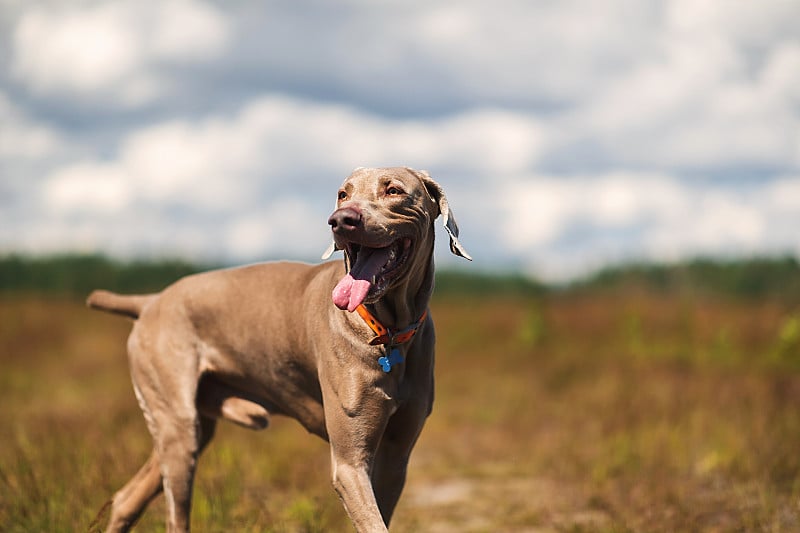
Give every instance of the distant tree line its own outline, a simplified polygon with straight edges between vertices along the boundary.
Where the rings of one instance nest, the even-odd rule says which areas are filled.
[[[672,292],[680,291],[698,294],[721,294],[742,298],[775,298],[800,302],[800,264],[795,256],[779,257],[760,257],[728,260],[700,258],[673,264],[638,263],[609,267],[571,285],[567,290],[604,290],[625,287],[640,287],[651,291]]]
[[[27,257],[18,255],[0,256],[0,292],[35,292],[76,296],[87,295],[91,290],[100,288],[129,293],[158,291],[178,278],[204,270],[203,266],[179,260],[137,261],[125,262],[111,259],[101,255],[60,255],[41,257]]]
[[[777,257],[734,260],[697,259],[675,264],[636,263],[610,267],[584,278],[565,285],[548,285],[518,273],[490,273],[472,270],[441,270],[437,272],[436,295],[486,295],[493,294],[539,296],[550,293],[567,293],[638,288],[652,291],[721,294],[742,298],[778,298],[800,302],[800,265],[795,257]],[[82,297],[97,287],[128,293],[158,291],[181,277],[215,267],[180,260],[120,261],[100,255],[60,255],[41,257],[8,255],[0,257],[0,293],[33,292]]]

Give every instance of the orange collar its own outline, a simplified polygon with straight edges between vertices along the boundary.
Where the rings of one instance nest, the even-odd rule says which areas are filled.
[[[381,344],[391,346],[395,346],[407,342],[413,338],[419,328],[425,320],[428,314],[427,308],[418,321],[403,330],[393,331],[382,325],[378,319],[371,314],[362,303],[356,309],[357,312],[377,336],[370,341],[370,345],[377,345]]]

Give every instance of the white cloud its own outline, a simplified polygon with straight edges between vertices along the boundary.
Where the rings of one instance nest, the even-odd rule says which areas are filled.
[[[734,192],[721,190],[705,190],[693,191],[689,188],[684,204],[680,209],[658,221],[654,227],[644,233],[642,245],[653,259],[673,259],[706,253],[728,253],[749,254],[756,250],[765,239],[767,213],[748,203],[747,200]]]
[[[126,175],[114,166],[92,163],[78,163],[56,171],[49,178],[43,190],[45,204],[48,208],[60,213],[81,212],[96,212],[106,214],[114,213],[129,206],[131,193],[129,180]]]
[[[95,214],[99,216],[162,213],[179,208],[186,220],[174,219],[173,224],[194,224],[204,217],[226,220],[225,240],[214,244],[223,254],[240,257],[263,250],[311,250],[290,242],[303,242],[302,232],[324,231],[326,212],[312,210],[311,205],[322,205],[327,210],[339,181],[355,166],[406,164],[469,171],[473,181],[477,173],[492,173],[502,181],[509,172],[525,171],[541,151],[541,131],[535,120],[495,110],[475,111],[431,122],[382,119],[344,106],[322,104],[269,94],[249,103],[233,115],[212,115],[197,121],[172,120],[133,131],[121,141],[113,156],[80,161],[59,167],[45,177],[41,192],[43,203],[53,217]],[[282,240],[283,233],[275,234],[275,227],[285,228],[287,223],[298,232],[293,240]],[[305,187],[299,182],[287,187],[287,176],[312,176],[319,172],[319,178],[310,178]],[[339,169],[342,175],[330,176],[331,169]],[[284,198],[278,203],[273,202],[275,193]],[[326,183],[325,190],[310,184]]]
[[[657,17],[652,16],[653,7],[644,2],[624,0],[609,0],[602,2],[563,1],[555,3],[533,3],[522,0],[514,2],[504,2],[500,10],[496,4],[481,2],[466,2],[429,6],[412,13],[407,23],[398,27],[409,41],[406,48],[425,50],[419,60],[431,62],[427,70],[444,72],[444,78],[458,85],[461,92],[478,99],[533,103],[547,101],[560,103],[577,101],[587,96],[618,69],[628,64],[649,47]]]
[[[519,251],[525,251],[552,245],[579,223],[590,223],[596,227],[609,229],[641,225],[654,218],[664,218],[681,212],[688,202],[687,193],[677,181],[667,176],[627,174],[616,173],[605,175],[593,175],[565,178],[550,176],[542,177],[532,176],[519,179],[502,190],[501,196],[495,199],[499,202],[498,210],[505,210],[504,231],[508,245]]]
[[[695,36],[707,34],[719,35],[729,40],[735,41],[749,47],[764,47],[785,39],[797,38],[796,18],[800,11],[800,6],[792,0],[772,0],[767,2],[755,3],[745,1],[713,0],[672,0],[665,4],[665,18],[667,27],[678,36]]]
[[[752,190],[740,190],[732,186],[691,184],[668,175],[630,174],[591,175],[566,179],[551,177],[529,177],[508,186],[497,200],[496,212],[504,214],[501,229],[505,244],[523,257],[532,271],[549,278],[560,279],[581,273],[605,262],[635,257],[663,260],[674,260],[698,254],[750,254],[760,252],[797,252],[796,228],[800,226],[800,178],[788,177]]]
[[[203,62],[220,55],[229,42],[231,30],[230,23],[222,12],[202,0],[160,0],[159,5],[158,16],[148,21],[152,26],[153,35],[151,52],[155,58],[179,63],[186,62]],[[155,5],[150,5],[150,12],[154,11]],[[137,0],[136,5],[142,4],[141,0]]]
[[[794,177],[783,177],[774,181],[766,187],[763,192],[764,200],[768,205],[769,209],[784,213],[793,213],[796,215],[800,214],[800,176]]]
[[[245,201],[251,191],[249,175],[256,172],[266,158],[264,154],[256,153],[253,143],[259,141],[233,127],[210,120],[195,124],[181,121],[171,121],[136,131],[123,141],[117,157],[113,159],[78,162],[56,171],[46,179],[44,192],[49,206],[65,211],[86,210],[108,211],[130,206],[139,201],[147,202],[158,210],[179,204],[208,212],[226,211]]]
[[[306,200],[300,197],[285,197],[262,206],[257,210],[251,210],[233,218],[225,233],[225,252],[229,257],[240,258],[257,258],[279,253],[298,258],[316,259],[324,250],[328,243],[329,236],[326,230],[325,221],[320,212],[312,208]]]
[[[254,213],[247,213],[235,218],[233,222],[228,225],[227,237],[225,245],[232,256],[239,257],[257,257],[277,245],[276,240],[280,235],[275,226],[272,213],[265,209],[264,212]]]
[[[51,157],[66,149],[68,144],[57,131],[26,116],[24,112],[16,107],[6,94],[0,91],[0,161],[16,159],[26,159],[30,160]]]
[[[0,91],[0,243],[7,248],[95,248],[125,255],[163,251],[235,259],[272,254],[317,256],[326,243],[325,222],[338,181],[353,167],[404,164],[429,169],[454,200],[465,243],[479,263],[535,265],[535,271],[561,277],[625,257],[675,258],[700,253],[800,250],[795,228],[800,226],[800,43],[797,31],[800,3],[786,0],[753,3],[716,0],[508,2],[500,9],[492,3],[470,2],[431,5],[421,1],[381,4],[353,0],[346,9],[317,6],[302,11],[291,3],[214,3],[201,0],[116,0],[73,3],[19,2],[0,16],[0,45],[7,45],[7,88]]]
[[[800,91],[800,55],[796,29],[789,21],[800,17],[800,4],[780,1],[763,4],[735,3],[713,0],[666,3],[666,15],[651,27],[652,36],[627,43],[638,50],[613,76],[598,77],[585,84],[593,90],[552,124],[565,146],[588,141],[597,146],[606,165],[645,167],[659,170],[691,167],[711,169],[745,164],[767,166],[798,164],[797,134],[800,124],[797,108]]]
[[[156,203],[173,202],[191,204],[204,209],[225,209],[226,204],[240,202],[251,192],[247,188],[250,175],[258,171],[265,158],[263,154],[258,153],[254,144],[259,139],[250,137],[247,131],[238,131],[236,124],[220,123],[212,119],[195,123],[180,121],[172,121],[149,127],[133,133],[124,141],[117,164],[124,168],[142,198]]]
[[[204,61],[219,54],[227,44],[230,29],[226,18],[212,6],[193,0],[169,0],[160,3],[153,1],[121,0],[115,2],[49,7],[33,5],[21,14],[13,36],[12,73],[15,79],[41,94],[65,94],[91,98],[101,97],[131,105],[139,105],[150,101],[163,92],[166,80],[157,68],[161,62],[193,62]]]
[[[265,96],[247,105],[240,113],[233,128],[242,134],[238,139],[260,153],[271,170],[285,169],[296,165],[301,158],[305,165],[350,169],[356,166],[396,164],[422,162],[431,166],[450,166],[469,169],[473,172],[494,172],[501,175],[526,169],[539,157],[544,141],[540,124],[531,116],[491,109],[480,109],[429,121],[383,118],[351,107],[300,100],[281,96]]]

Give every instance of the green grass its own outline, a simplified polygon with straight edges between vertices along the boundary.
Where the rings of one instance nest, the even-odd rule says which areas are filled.
[[[441,296],[432,303],[437,328],[437,391],[435,409],[412,457],[408,483],[393,523],[392,531],[572,531],[577,532],[800,531],[800,307],[784,299],[749,301],[622,289],[504,298]],[[89,311],[76,300],[14,295],[0,301],[0,532],[87,531],[106,501],[146,459],[151,443],[129,383],[124,347],[129,321]],[[328,446],[290,420],[277,418],[266,432],[252,432],[223,423],[199,465],[192,519],[197,531],[350,532],[351,527],[330,485]],[[160,498],[146,512],[137,530],[163,532],[164,508]]]

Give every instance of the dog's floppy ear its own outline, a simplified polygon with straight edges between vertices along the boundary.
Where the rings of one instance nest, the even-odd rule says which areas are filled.
[[[434,180],[430,176],[426,171],[418,171],[409,169],[420,177],[432,200],[438,205],[440,214],[442,216],[444,226],[450,238],[450,249],[453,254],[460,256],[472,262],[472,258],[467,252],[458,240],[459,230],[454,216],[449,204],[445,193],[441,186]]]

